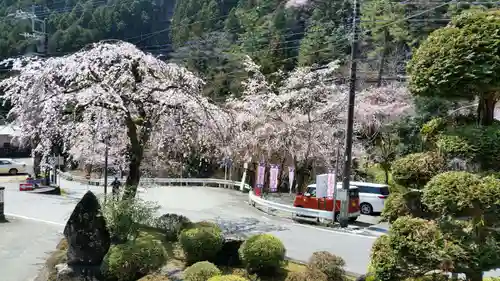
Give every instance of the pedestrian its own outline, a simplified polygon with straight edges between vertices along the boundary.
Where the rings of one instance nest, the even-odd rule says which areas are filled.
[[[121,183],[116,176],[114,180],[111,184],[112,188],[112,195],[113,199],[118,200],[119,198],[119,191],[121,184]]]

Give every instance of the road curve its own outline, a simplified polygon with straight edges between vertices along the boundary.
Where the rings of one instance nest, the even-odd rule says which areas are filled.
[[[176,213],[184,215],[195,221],[204,220],[212,220],[217,222],[225,231],[245,236],[257,233],[272,233],[282,240],[286,247],[288,258],[303,261],[307,261],[313,252],[324,250],[335,254],[345,259],[348,271],[360,274],[365,273],[368,265],[370,248],[375,240],[371,237],[361,236],[348,233],[340,233],[307,225],[302,225],[289,220],[269,216],[264,214],[247,204],[248,195],[231,190],[205,187],[159,187],[157,188],[148,188],[146,192],[140,192],[139,196],[145,200],[158,202],[161,207],[160,213]],[[68,191],[68,195],[59,197],[47,195],[33,194],[18,191],[16,184],[6,185],[6,213],[43,222],[57,226],[60,231],[79,199],[89,189],[98,194],[102,194],[102,187],[90,186],[72,181],[61,180],[60,184],[62,188]]]

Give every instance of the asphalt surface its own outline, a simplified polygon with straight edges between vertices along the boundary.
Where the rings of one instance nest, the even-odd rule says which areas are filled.
[[[370,250],[376,237],[340,232],[329,229],[296,223],[290,220],[265,214],[247,204],[247,195],[230,190],[202,187],[160,187],[150,188],[138,194],[145,200],[157,202],[161,207],[160,213],[176,213],[185,215],[194,221],[211,220],[218,222],[226,231],[234,234],[246,236],[256,233],[272,233],[282,240],[287,249],[287,257],[306,262],[313,252],[325,250],[342,257],[346,262],[346,270],[360,274],[365,273],[368,265]],[[69,193],[62,197],[18,192],[18,184],[6,184],[5,205],[7,215],[16,216],[12,223],[0,224],[0,239],[2,247],[0,253],[0,271],[2,275],[1,281],[29,281],[36,273],[37,265],[49,252],[54,250],[64,225],[79,199],[89,189],[101,195],[103,188],[61,180],[60,185]],[[499,272],[492,272],[487,276],[500,276]]]
[[[0,223],[0,272],[2,281],[28,281],[34,278],[50,252],[54,250],[61,236],[61,227],[56,225],[39,222],[12,217],[8,217],[9,223]]]

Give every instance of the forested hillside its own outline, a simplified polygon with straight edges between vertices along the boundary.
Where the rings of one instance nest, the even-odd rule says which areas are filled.
[[[281,81],[282,75],[298,66],[321,65],[338,58],[347,66],[352,26],[352,0],[308,0],[179,0],[123,0],[97,1],[79,0],[29,1],[1,0],[0,5],[0,54],[2,58],[41,51],[41,40],[27,39],[19,33],[31,32],[30,20],[7,16],[19,10],[31,12],[47,23],[49,55],[56,56],[74,52],[89,43],[106,39],[121,39],[135,44],[143,50],[163,55],[175,62],[182,63],[207,81],[206,94],[215,100],[221,100],[231,94],[239,95],[240,81],[246,76],[241,65],[243,55],[248,55],[262,67],[262,71],[273,82]],[[405,66],[413,49],[434,30],[446,24],[451,16],[460,10],[471,7],[468,3],[446,5],[444,0],[434,0],[403,2],[391,0],[368,0],[362,2],[361,11],[362,15],[360,37],[362,41],[359,59],[360,80],[379,84],[384,80],[393,80],[405,75]],[[341,79],[347,73],[342,67],[337,78]]]

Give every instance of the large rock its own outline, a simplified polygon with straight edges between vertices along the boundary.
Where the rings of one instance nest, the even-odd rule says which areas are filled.
[[[241,265],[241,260],[239,259],[239,255],[238,251],[242,243],[245,241],[244,238],[238,237],[225,237],[222,249],[218,252],[216,259],[216,264],[226,266],[233,266],[233,267]]]
[[[100,205],[97,198],[92,192],[88,191],[76,206],[67,222],[64,231],[64,235],[68,241],[67,262],[68,265],[84,266],[96,266],[100,265],[110,246],[110,235],[106,227],[106,223],[101,211]]]

